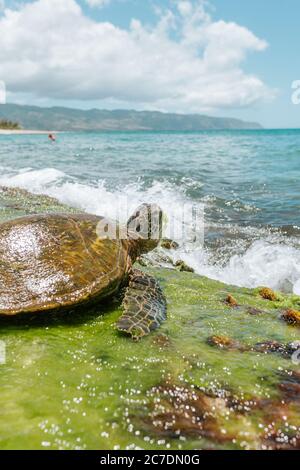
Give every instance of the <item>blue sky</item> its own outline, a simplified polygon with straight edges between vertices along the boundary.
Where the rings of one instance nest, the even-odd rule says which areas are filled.
[[[1,44],[0,55],[0,78],[6,82],[9,101],[46,105],[59,104],[84,108],[94,107],[117,108],[155,109],[188,113],[195,112],[236,117],[260,122],[267,127],[300,127],[300,105],[291,104],[292,82],[300,79],[299,54],[299,40],[300,0],[254,0],[250,1],[230,0],[213,0],[205,5],[199,0],[104,0],[105,5],[96,5],[97,0],[77,0],[83,10],[78,11],[75,0],[47,0],[23,1],[21,5],[16,1],[6,0],[4,7],[21,12],[18,21],[3,10],[0,19]],[[37,4],[31,9],[26,9],[26,4]],[[140,20],[132,27],[132,19]]]

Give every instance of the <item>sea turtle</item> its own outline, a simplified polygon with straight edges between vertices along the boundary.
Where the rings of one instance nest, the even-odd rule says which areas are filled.
[[[137,209],[124,228],[118,224],[112,224],[107,218],[84,214],[44,214],[27,216],[0,224],[0,316],[11,316],[59,311],[97,302],[109,298],[126,286],[123,304],[124,313],[117,324],[117,329],[137,339],[148,334],[159,326],[166,318],[166,300],[158,282],[152,277],[133,268],[134,263],[139,256],[155,248],[158,244],[161,236],[162,210],[156,205],[144,204]],[[113,237],[111,227],[116,229]]]

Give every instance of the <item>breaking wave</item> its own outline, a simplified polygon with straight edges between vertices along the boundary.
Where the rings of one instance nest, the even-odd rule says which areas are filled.
[[[272,230],[265,227],[241,227],[229,224],[219,225],[208,217],[205,221],[206,236],[204,245],[194,245],[189,242],[179,240],[179,249],[166,253],[175,261],[181,258],[198,273],[225,283],[246,287],[268,286],[272,288],[300,294],[300,251],[297,238],[284,236],[279,230]],[[56,198],[63,203],[70,205],[90,213],[107,216],[125,221],[130,213],[142,202],[156,202],[160,204],[169,222],[175,218],[179,223],[182,217],[182,205],[192,208],[195,202],[210,206],[218,203],[218,211],[227,201],[216,201],[213,197],[195,201],[186,195],[184,188],[171,183],[161,182],[154,182],[146,188],[143,182],[110,188],[104,180],[89,182],[82,181],[54,168],[47,168],[40,170],[24,169],[17,172],[8,168],[1,168],[0,185],[23,188],[35,193],[42,193]],[[246,206],[238,210],[256,210],[251,207]],[[193,220],[186,218],[185,225],[192,224]],[[211,232],[218,233],[211,241]]]

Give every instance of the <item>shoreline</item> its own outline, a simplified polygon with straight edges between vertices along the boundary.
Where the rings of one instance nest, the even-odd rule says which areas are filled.
[[[43,135],[54,134],[58,134],[61,132],[53,131],[33,130],[18,130],[0,129],[0,135]]]

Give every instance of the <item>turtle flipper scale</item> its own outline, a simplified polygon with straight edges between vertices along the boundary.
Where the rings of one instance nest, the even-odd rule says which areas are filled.
[[[130,276],[129,286],[126,290],[123,302],[124,313],[117,323],[117,329],[132,336],[133,340],[138,340],[145,336],[149,335],[151,332],[160,327],[161,323],[167,319],[167,305],[166,300],[159,284],[154,278],[138,270],[134,270]]]

